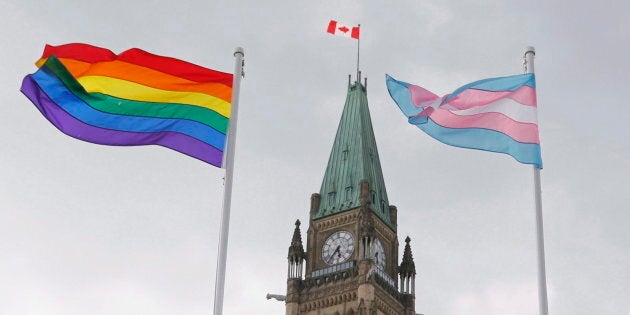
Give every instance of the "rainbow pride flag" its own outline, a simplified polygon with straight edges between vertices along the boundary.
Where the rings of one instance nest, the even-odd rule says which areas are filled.
[[[486,79],[462,86],[450,94],[440,97],[421,87],[397,80],[386,74],[386,85],[392,98],[407,117],[410,123],[415,125],[432,137],[446,144],[458,147],[476,149],[509,154],[521,163],[532,164],[542,170],[542,163],[537,118],[537,110],[534,73]]]
[[[74,43],[58,46],[47,45],[41,58],[37,62],[39,70],[23,79],[21,90],[50,122],[64,133],[78,139],[98,144],[119,146],[158,145],[175,150],[221,168],[231,105],[233,75],[205,68],[177,59],[156,55],[134,48],[117,55],[106,49],[85,44]]]

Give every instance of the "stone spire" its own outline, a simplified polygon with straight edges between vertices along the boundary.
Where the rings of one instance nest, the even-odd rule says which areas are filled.
[[[287,259],[289,264],[288,278],[302,278],[302,270],[303,262],[306,258],[306,254],[303,247],[301,235],[301,232],[299,228],[300,222],[298,219],[295,224],[295,228],[290,246],[289,246]]]
[[[415,265],[412,254],[410,244],[410,238],[407,236],[405,240],[406,243],[402,260],[401,264],[399,268],[399,272],[401,280],[401,292],[408,294],[415,294],[415,278],[416,272]]]
[[[392,222],[389,205],[369,110],[365,85],[357,82],[348,85],[347,97],[327,166],[320,191],[320,202],[312,219],[316,219],[348,210],[361,206],[360,197],[360,183],[363,181],[368,183],[368,201],[370,209],[374,212],[387,224],[395,229],[396,222]]]

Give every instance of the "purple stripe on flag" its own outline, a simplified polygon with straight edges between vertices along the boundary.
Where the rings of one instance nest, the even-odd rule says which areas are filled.
[[[96,127],[86,124],[75,118],[63,110],[42,91],[29,74],[24,79],[22,85],[21,90],[37,107],[43,115],[61,131],[68,135],[81,140],[98,144],[122,146],[149,145],[158,145],[166,147],[198,159],[216,166],[221,167],[223,152],[203,142],[186,135],[175,132],[149,132],[145,133],[137,132],[120,131]]]

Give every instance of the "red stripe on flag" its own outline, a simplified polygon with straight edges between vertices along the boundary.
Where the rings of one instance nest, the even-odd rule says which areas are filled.
[[[59,58],[67,58],[90,63],[102,61],[114,60],[116,56],[113,52],[107,49],[87,44],[79,43],[73,43],[57,46],[53,46],[46,44],[42,57],[40,59],[47,58],[54,54]]]
[[[360,29],[359,27],[353,27],[351,33],[351,37],[357,39],[359,39]]]
[[[332,20],[329,23],[327,31],[328,33],[335,34],[337,23],[336,21]]]
[[[155,55],[136,48],[130,49],[118,55],[107,49],[87,44],[79,43],[73,43],[57,46],[46,45],[44,52],[40,60],[54,55],[59,58],[67,58],[90,63],[104,62],[117,60],[126,62],[141,66],[189,80],[197,82],[219,82],[227,86],[232,87],[232,74],[226,73],[203,67],[175,58]]]

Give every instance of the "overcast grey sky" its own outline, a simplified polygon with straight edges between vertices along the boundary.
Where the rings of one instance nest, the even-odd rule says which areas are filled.
[[[630,292],[630,148],[627,97],[630,43],[630,2],[621,0],[599,1],[186,1],[44,1],[10,0],[0,3],[3,42],[0,54],[3,66],[0,88],[4,96],[0,167],[0,314],[211,314],[221,205],[223,171],[161,147],[107,147],[81,142],[62,134],[47,122],[19,90],[22,77],[31,72],[46,43],[86,42],[118,52],[133,47],[232,72],[234,47],[245,47],[246,76],[242,84],[224,310],[224,314],[284,314],[284,303],[264,300],[267,292],[284,294],[286,287],[286,255],[296,218],[307,223],[310,195],[318,191],[346,95],[347,75],[356,71],[356,41],[324,33],[329,20],[362,25],[361,68],[368,81],[368,99],[390,202],[398,207],[400,241],[409,234],[418,273],[416,281],[416,311],[429,315],[490,314],[530,315],[537,313],[535,235],[532,169],[505,155],[449,147],[432,139],[407,122],[388,95],[383,81],[386,72],[401,80],[421,85],[440,95],[477,79],[521,73],[524,46],[535,45],[540,129],[544,165],[542,176],[550,314],[630,314]]]

